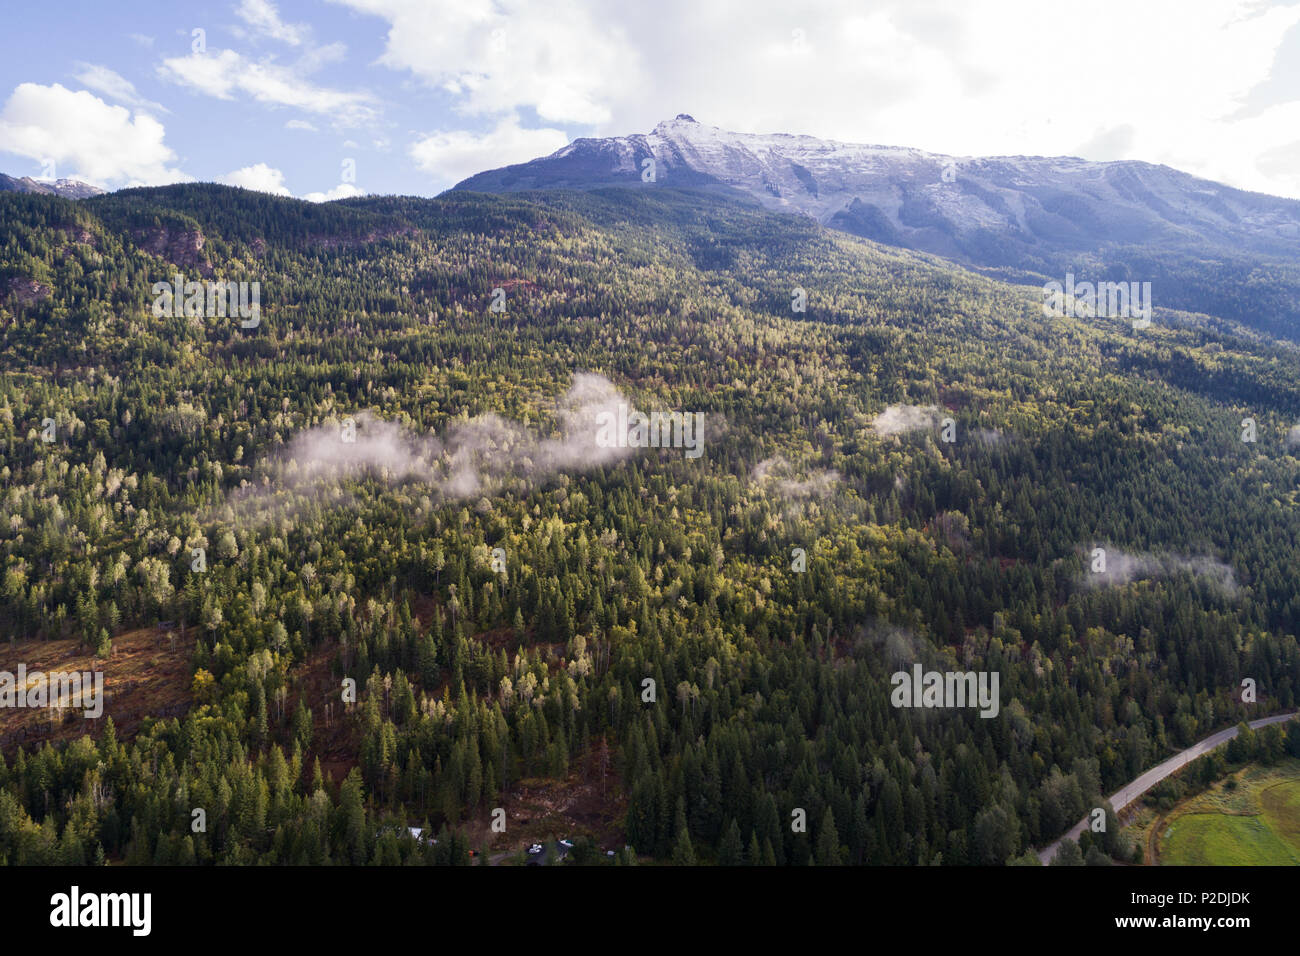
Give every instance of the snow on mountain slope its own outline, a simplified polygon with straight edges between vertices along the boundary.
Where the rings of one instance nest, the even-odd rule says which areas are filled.
[[[104,190],[77,180],[60,179],[52,183],[38,181],[28,177],[18,178],[0,174],[0,191],[9,191],[63,196],[72,199],[81,199],[103,194]]]
[[[456,189],[496,192],[532,189],[677,186],[740,189],[771,209],[810,215],[826,225],[889,244],[918,249],[977,265],[1040,272],[1057,270],[1064,257],[1116,247],[1144,246],[1187,253],[1213,249],[1294,260],[1300,259],[1300,202],[1238,190],[1161,166],[1132,161],[1103,163],[1068,157],[954,157],[910,148],[842,143],[802,135],[737,133],[699,123],[684,113],[643,135],[577,140],[548,157],[478,174],[457,185]],[[654,182],[643,182],[646,159],[654,159]]]

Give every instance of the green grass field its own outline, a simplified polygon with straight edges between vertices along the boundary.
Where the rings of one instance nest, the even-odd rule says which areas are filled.
[[[1288,761],[1274,768],[1251,768],[1239,774],[1237,789],[1229,790],[1220,784],[1183,804],[1164,820],[1159,847],[1160,862],[1165,865],[1300,865],[1300,762]]]

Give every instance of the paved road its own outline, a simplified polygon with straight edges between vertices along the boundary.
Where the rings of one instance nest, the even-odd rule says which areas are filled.
[[[1117,814],[1153,786],[1191,761],[1226,743],[1238,734],[1238,728],[1234,726],[1205,738],[1166,761],[1147,771],[1110,797],[1110,803]],[[1037,853],[1042,865],[1049,865],[1064,838],[1069,837],[1077,842],[1088,822],[1087,816],[1061,838]],[[1293,712],[1250,721],[1249,726],[1254,729],[1295,718],[1298,714]]]

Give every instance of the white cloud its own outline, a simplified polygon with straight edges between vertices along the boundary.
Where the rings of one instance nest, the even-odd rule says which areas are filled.
[[[303,44],[309,35],[309,28],[301,24],[287,24],[282,21],[275,5],[268,0],[242,0],[235,13],[261,35],[295,46]]]
[[[933,428],[939,420],[939,410],[937,406],[921,406],[896,404],[889,406],[872,420],[872,426],[879,436],[889,437],[913,431]]]
[[[324,45],[312,45],[303,52],[296,65],[297,70],[302,73],[310,73],[324,66],[342,61],[346,58],[347,49],[344,43],[333,43]]]
[[[214,53],[192,53],[188,56],[165,59],[159,69],[160,76],[209,96],[230,101],[240,93],[266,105],[291,107],[329,117],[341,126],[354,126],[372,122],[378,114],[373,98],[367,93],[339,91],[316,85],[302,75],[301,70],[266,61],[253,61],[230,49]]]
[[[424,81],[457,97],[459,109],[475,114],[511,112],[521,107],[532,108],[543,121],[594,124],[612,119],[611,104],[623,96],[636,93],[637,50],[622,31],[616,7],[597,7],[579,0],[555,0],[544,4],[523,0],[337,0],[355,9],[384,18],[390,25],[386,47],[378,62],[394,69],[410,71]]]
[[[284,185],[284,177],[281,171],[264,163],[258,163],[231,172],[220,178],[219,183],[284,196],[291,196],[290,190]]]
[[[558,474],[613,464],[637,454],[634,448],[601,446],[602,421],[629,404],[616,386],[598,374],[578,373],[566,393],[552,407],[558,431],[544,435],[526,424],[489,413],[452,421],[441,438],[412,432],[363,410],[355,415],[355,442],[340,442],[340,424],[320,425],[297,433],[276,456],[263,460],[258,467],[270,473],[272,484],[250,485],[232,492],[226,500],[225,519],[259,522],[288,513],[306,497],[326,504],[349,499],[343,483],[365,474],[391,485],[418,483],[441,501],[496,496],[509,491],[519,495]]]
[[[808,133],[830,139],[905,145],[961,156],[1027,153],[1154,161],[1239,187],[1300,198],[1300,73],[1287,64],[1300,39],[1300,4],[1234,0],[1091,0],[1086,8],[1076,0],[871,0],[832,0],[800,6],[768,0],[659,0],[652,4],[612,4],[596,0],[333,0],[363,15],[348,26],[380,34],[379,64],[414,79],[419,95],[442,117],[409,149],[419,165],[448,184],[476,171],[543,155],[557,148],[560,128],[598,136],[642,132],[682,111],[705,123],[739,131]],[[375,126],[384,103],[344,81],[325,87],[314,72],[343,58],[342,43],[317,44],[308,25],[284,21],[276,0],[232,0],[242,31],[296,57],[287,63],[246,50],[171,56],[158,67],[162,77],[208,96],[291,108],[319,127]],[[101,65],[79,64],[78,80],[90,91],[136,111],[163,112],[121,75]],[[111,152],[158,149],[147,137]],[[128,33],[140,53],[152,38]],[[446,109],[473,121],[446,120]],[[393,96],[408,87],[390,81]]]
[[[832,470],[811,469],[806,478],[799,478],[795,469],[787,459],[780,455],[761,460],[751,471],[751,479],[769,492],[774,491],[784,498],[796,501],[810,498],[823,499],[833,493],[840,479],[840,472]]]
[[[169,112],[162,105],[142,97],[131,82],[114,71],[101,65],[81,63],[75,78],[83,85],[127,106],[151,112],[164,113]]]
[[[1098,548],[1088,548],[1082,582],[1088,588],[1124,585],[1136,580],[1165,578],[1180,573],[1186,573],[1201,579],[1230,596],[1235,595],[1239,589],[1233,569],[1228,565],[1209,555],[1185,555],[1166,553],[1133,553],[1109,546]],[[1099,561],[1098,550],[1105,556]]]
[[[224,184],[291,198],[292,194],[285,182],[284,175],[282,171],[263,162],[259,162],[233,171],[219,178],[218,182]],[[311,192],[299,197],[310,202],[324,202],[361,195],[362,191],[351,183],[343,183],[325,192]]]
[[[562,131],[555,129],[525,129],[520,127],[517,116],[511,115],[500,120],[494,129],[483,134],[460,131],[446,131],[427,134],[411,145],[409,152],[418,168],[432,176],[437,184],[449,186],[467,177],[483,170],[525,161],[550,153],[566,145],[568,138]]]
[[[1300,197],[1300,164],[1293,162],[1300,125],[1300,89],[1277,58],[1287,33],[1300,22],[1300,4],[1266,6],[1254,0],[1090,0],[1086,7],[1075,0],[877,0],[838,0],[802,5],[766,0],[660,0],[654,3],[607,4],[592,0],[499,0],[335,0],[388,21],[389,32],[380,64],[408,72],[450,95],[453,107],[468,114],[536,113],[544,124],[584,124],[597,136],[642,132],[682,111],[704,123],[752,133],[793,132],[846,141],[911,146],[960,156],[1026,154],[1143,159],[1244,188]],[[1251,95],[1269,84],[1268,103]]]
[[[1284,32],[1300,20],[1300,7],[1262,9],[1252,0],[1094,0],[1084,13],[1075,3],[1038,0],[976,0],[958,5],[933,0],[886,0],[868,6],[849,0],[799,8],[787,6],[742,14],[739,0],[706,6],[685,0],[623,7],[620,19],[646,62],[664,66],[649,84],[614,107],[623,131],[646,129],[681,110],[704,122],[748,132],[800,132],[848,141],[913,146],[959,155],[1090,153],[1086,158],[1140,158],[1250,188],[1300,192],[1300,170],[1268,178],[1255,168],[1256,155],[1295,139],[1297,113],[1285,103],[1263,110],[1251,120],[1231,119],[1252,88],[1267,79]]]
[[[0,151],[9,152],[41,162],[54,161],[60,176],[74,177],[105,188],[173,183],[193,178],[172,167],[177,155],[164,144],[164,126],[146,112],[133,114],[122,106],[110,105],[88,91],[71,91],[59,84],[44,86],[25,82],[16,87],[0,113]]]
[[[284,124],[286,129],[307,131],[312,132],[318,132],[317,127],[307,121],[298,119],[291,119]]]
[[[302,198],[311,202],[324,202],[364,195],[362,191],[354,185],[349,183],[343,183],[325,192],[313,192],[305,194]]]

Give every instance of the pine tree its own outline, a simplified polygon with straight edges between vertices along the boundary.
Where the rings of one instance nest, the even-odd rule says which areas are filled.
[[[719,866],[738,866],[744,863],[744,850],[739,827],[733,818],[724,832],[723,838],[719,845],[717,861]]]
[[[840,845],[832,811],[829,805],[825,810],[821,821],[815,855],[816,864],[824,866],[840,865]]]
[[[692,866],[696,864],[696,859],[687,828],[683,826],[678,832],[672,853],[672,864],[680,866]]]

